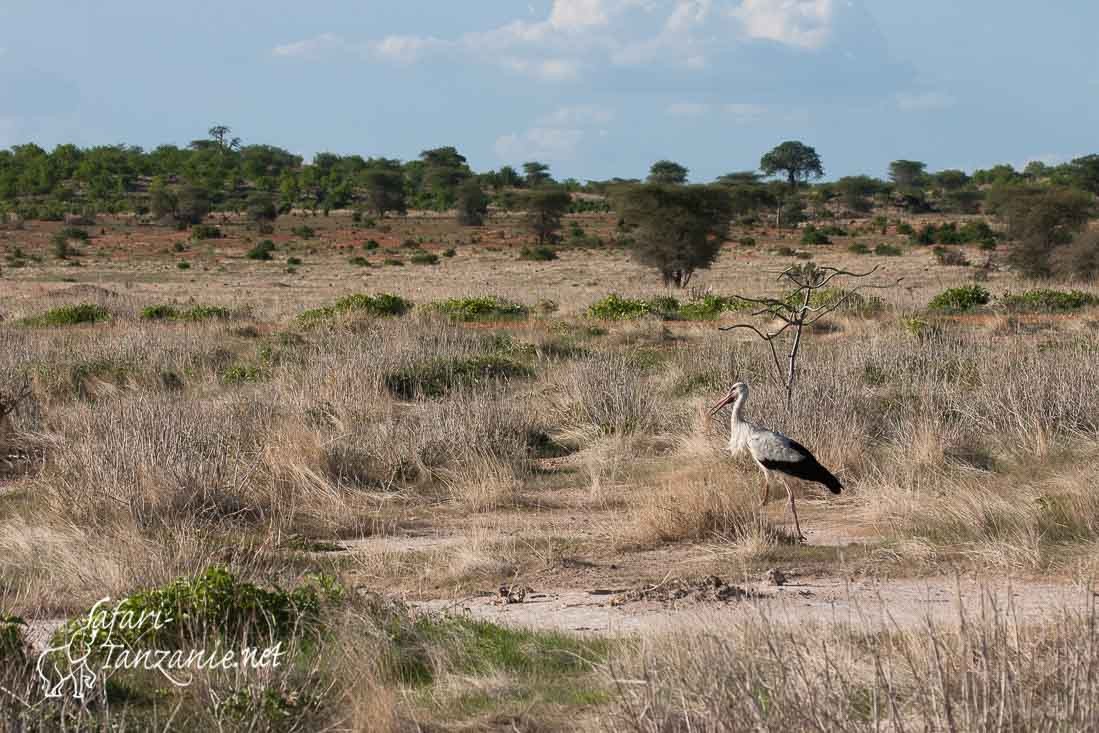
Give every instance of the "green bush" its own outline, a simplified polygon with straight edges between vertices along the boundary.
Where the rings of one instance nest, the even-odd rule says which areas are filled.
[[[530,314],[526,306],[492,296],[458,298],[432,303],[427,306],[428,309],[444,314],[454,320],[465,322],[485,320],[524,319]]]
[[[406,264],[399,259],[391,258],[384,259],[382,264],[386,266],[393,266],[402,267]]]
[[[756,238],[749,236],[744,236],[739,239],[738,242],[739,245],[745,247],[755,247],[757,243]]]
[[[157,305],[149,306],[143,309],[140,314],[140,318],[144,320],[172,320],[178,318],[178,310],[173,306],[165,304],[159,304]]]
[[[374,296],[362,294],[355,294],[341,298],[330,306],[308,310],[298,315],[298,321],[304,324],[310,324],[331,319],[341,314],[354,313],[361,313],[378,317],[397,317],[402,316],[409,312],[413,306],[412,302],[395,295],[386,293],[381,293]]]
[[[272,253],[276,248],[274,242],[269,239],[265,239],[253,246],[245,255],[249,259],[263,261],[270,261],[272,258]]]
[[[721,313],[729,311],[739,311],[748,308],[752,304],[735,297],[726,297],[710,294],[684,304],[678,309],[678,317],[687,320],[712,320],[717,318]]]
[[[848,246],[848,251],[851,253],[861,255],[869,254],[871,250],[866,244],[857,242]]]
[[[1099,298],[1092,294],[1077,290],[1061,291],[1050,289],[1035,289],[1016,294],[1006,294],[998,301],[1009,310],[1017,312],[1062,312],[1075,310],[1099,304]]]
[[[367,251],[373,251],[378,249],[380,245],[376,240],[371,239],[366,241],[363,245],[363,249]]]
[[[220,376],[222,381],[226,384],[231,385],[236,385],[250,383],[257,383],[265,380],[268,376],[267,371],[258,365],[250,364],[234,364],[223,371]]]
[[[191,229],[190,235],[192,240],[202,240],[219,239],[222,235],[220,229],[216,225],[200,224],[194,224]]]
[[[22,321],[23,325],[38,327],[55,327],[93,323],[110,319],[110,315],[107,310],[96,304],[75,304],[62,306],[49,310],[43,314],[27,318]]]
[[[632,320],[648,315],[653,311],[647,300],[623,298],[615,294],[611,294],[591,305],[587,311],[587,316],[594,319],[605,320]]]
[[[877,256],[900,256],[904,253],[901,248],[885,243],[881,243],[874,248],[873,253]]]
[[[456,250],[453,248],[448,248],[442,253],[444,257],[448,258],[452,258],[456,256]]]
[[[386,375],[385,384],[390,393],[401,399],[410,400],[419,397],[439,397],[460,386],[473,386],[503,380],[532,377],[534,372],[528,367],[502,355],[481,355],[472,357],[449,359],[435,359],[410,366]]]
[[[302,239],[313,239],[316,235],[315,230],[308,226],[303,224],[292,228],[292,234]]]
[[[71,643],[71,650],[82,653],[88,651],[93,659],[108,652],[113,643],[131,649],[180,649],[197,639],[212,636],[231,642],[285,639],[318,629],[321,613],[326,604],[342,599],[344,591],[338,584],[324,576],[290,591],[277,588],[268,589],[240,580],[224,567],[214,566],[196,577],[178,579],[164,586],[136,593],[121,599],[106,613],[117,611],[120,618],[133,618],[140,623],[94,625],[88,623],[90,609],[56,630],[50,646],[61,646]]]
[[[22,618],[5,614],[0,614],[0,667],[7,669],[14,669],[27,661],[26,653],[29,647],[25,638],[26,622]]]
[[[177,269],[182,270],[189,270],[191,267],[191,263],[185,260],[177,262]]]
[[[296,267],[297,266],[302,266],[303,262],[301,258],[295,257],[289,257],[286,262],[288,266]]]
[[[360,267],[368,268],[372,267],[371,263],[367,258],[360,256],[354,256],[349,259],[349,264]]]
[[[439,257],[433,253],[425,252],[416,252],[408,259],[411,263],[419,265],[438,265],[440,261]]]
[[[980,306],[987,305],[991,300],[991,295],[986,289],[977,285],[973,285],[948,289],[937,295],[932,299],[928,306],[930,310],[949,313],[959,313],[969,311]]]
[[[532,247],[523,247],[520,252],[519,258],[524,260],[537,261],[552,261],[558,258],[556,251],[550,247],[546,246],[534,246]]]
[[[811,224],[804,229],[801,240],[802,245],[824,245],[832,243],[829,236]]]

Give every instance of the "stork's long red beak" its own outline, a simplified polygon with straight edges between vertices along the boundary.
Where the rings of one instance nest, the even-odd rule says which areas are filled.
[[[710,416],[714,416],[725,406],[735,400],[736,395],[733,393],[729,393],[710,410]]]

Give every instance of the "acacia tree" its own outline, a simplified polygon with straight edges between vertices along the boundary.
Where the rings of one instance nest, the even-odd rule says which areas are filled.
[[[545,184],[552,182],[552,177],[550,173],[550,169],[547,164],[536,161],[531,161],[523,164],[524,176],[526,185],[531,188],[536,188]]]
[[[484,222],[488,212],[489,199],[475,179],[469,179],[460,185],[457,192],[457,218],[460,224],[468,226],[481,226]]]
[[[651,166],[649,175],[647,179],[648,183],[655,184],[677,185],[686,184],[689,172],[687,168],[673,161],[667,160],[661,160],[656,162]]]
[[[821,178],[824,174],[822,162],[815,149],[799,141],[788,141],[780,144],[762,157],[760,168],[767,176],[783,175],[792,189],[809,180]]]
[[[869,288],[889,288],[901,283],[900,279],[888,284],[864,284],[841,293],[838,297],[826,297],[826,290],[836,278],[846,277],[860,280],[871,276],[878,271],[877,267],[866,273],[856,273],[808,262],[787,269],[779,275],[779,281],[795,288],[784,298],[755,298],[740,296],[735,297],[757,306],[752,316],[767,316],[783,324],[775,329],[760,328],[752,324],[738,324],[720,328],[726,332],[741,329],[750,330],[770,347],[776,379],[784,386],[786,397],[786,412],[790,413],[794,388],[797,380],[797,362],[801,348],[804,329],[845,305],[864,302],[859,291]],[[777,345],[788,334],[789,339],[784,368]]]
[[[889,175],[891,180],[897,187],[902,189],[922,186],[926,181],[926,164],[920,161],[902,160],[896,160],[890,163]]]
[[[368,208],[381,219],[388,212],[403,214],[407,211],[404,174],[399,161],[380,158],[368,161],[368,166],[360,175],[360,183],[364,191]]]
[[[732,202],[727,192],[721,188],[708,186],[672,186],[648,184],[625,189],[617,198],[619,214],[634,240],[631,252],[637,261],[660,271],[666,286],[687,287],[695,270],[709,268],[716,259],[727,234],[732,212]]]
[[[554,240],[561,226],[561,220],[571,204],[571,197],[565,189],[544,187],[530,192],[525,197],[526,216],[528,225],[538,238],[539,245],[543,245]]]

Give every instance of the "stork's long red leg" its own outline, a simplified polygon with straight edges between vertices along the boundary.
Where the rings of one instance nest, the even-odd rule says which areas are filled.
[[[799,541],[806,541],[806,537],[802,534],[797,514],[794,495],[787,481],[784,477],[782,481],[785,488],[788,494],[789,502],[789,506],[792,512]]]

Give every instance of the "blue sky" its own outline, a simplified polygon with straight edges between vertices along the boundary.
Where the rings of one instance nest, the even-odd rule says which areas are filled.
[[[670,157],[688,166],[695,181],[757,166],[761,154],[784,139],[800,139],[818,148],[829,178],[861,172],[884,177],[889,161],[898,158],[925,160],[932,169],[1060,161],[1099,150],[1099,4],[1091,0],[651,0],[474,0],[470,2],[301,0],[175,0],[0,0],[0,147],[30,141],[42,144],[186,144],[214,124],[227,124],[247,143],[272,143],[308,157],[319,151],[412,158],[425,148],[455,144],[477,171],[537,159],[549,162],[558,178],[642,177],[653,160]]]

